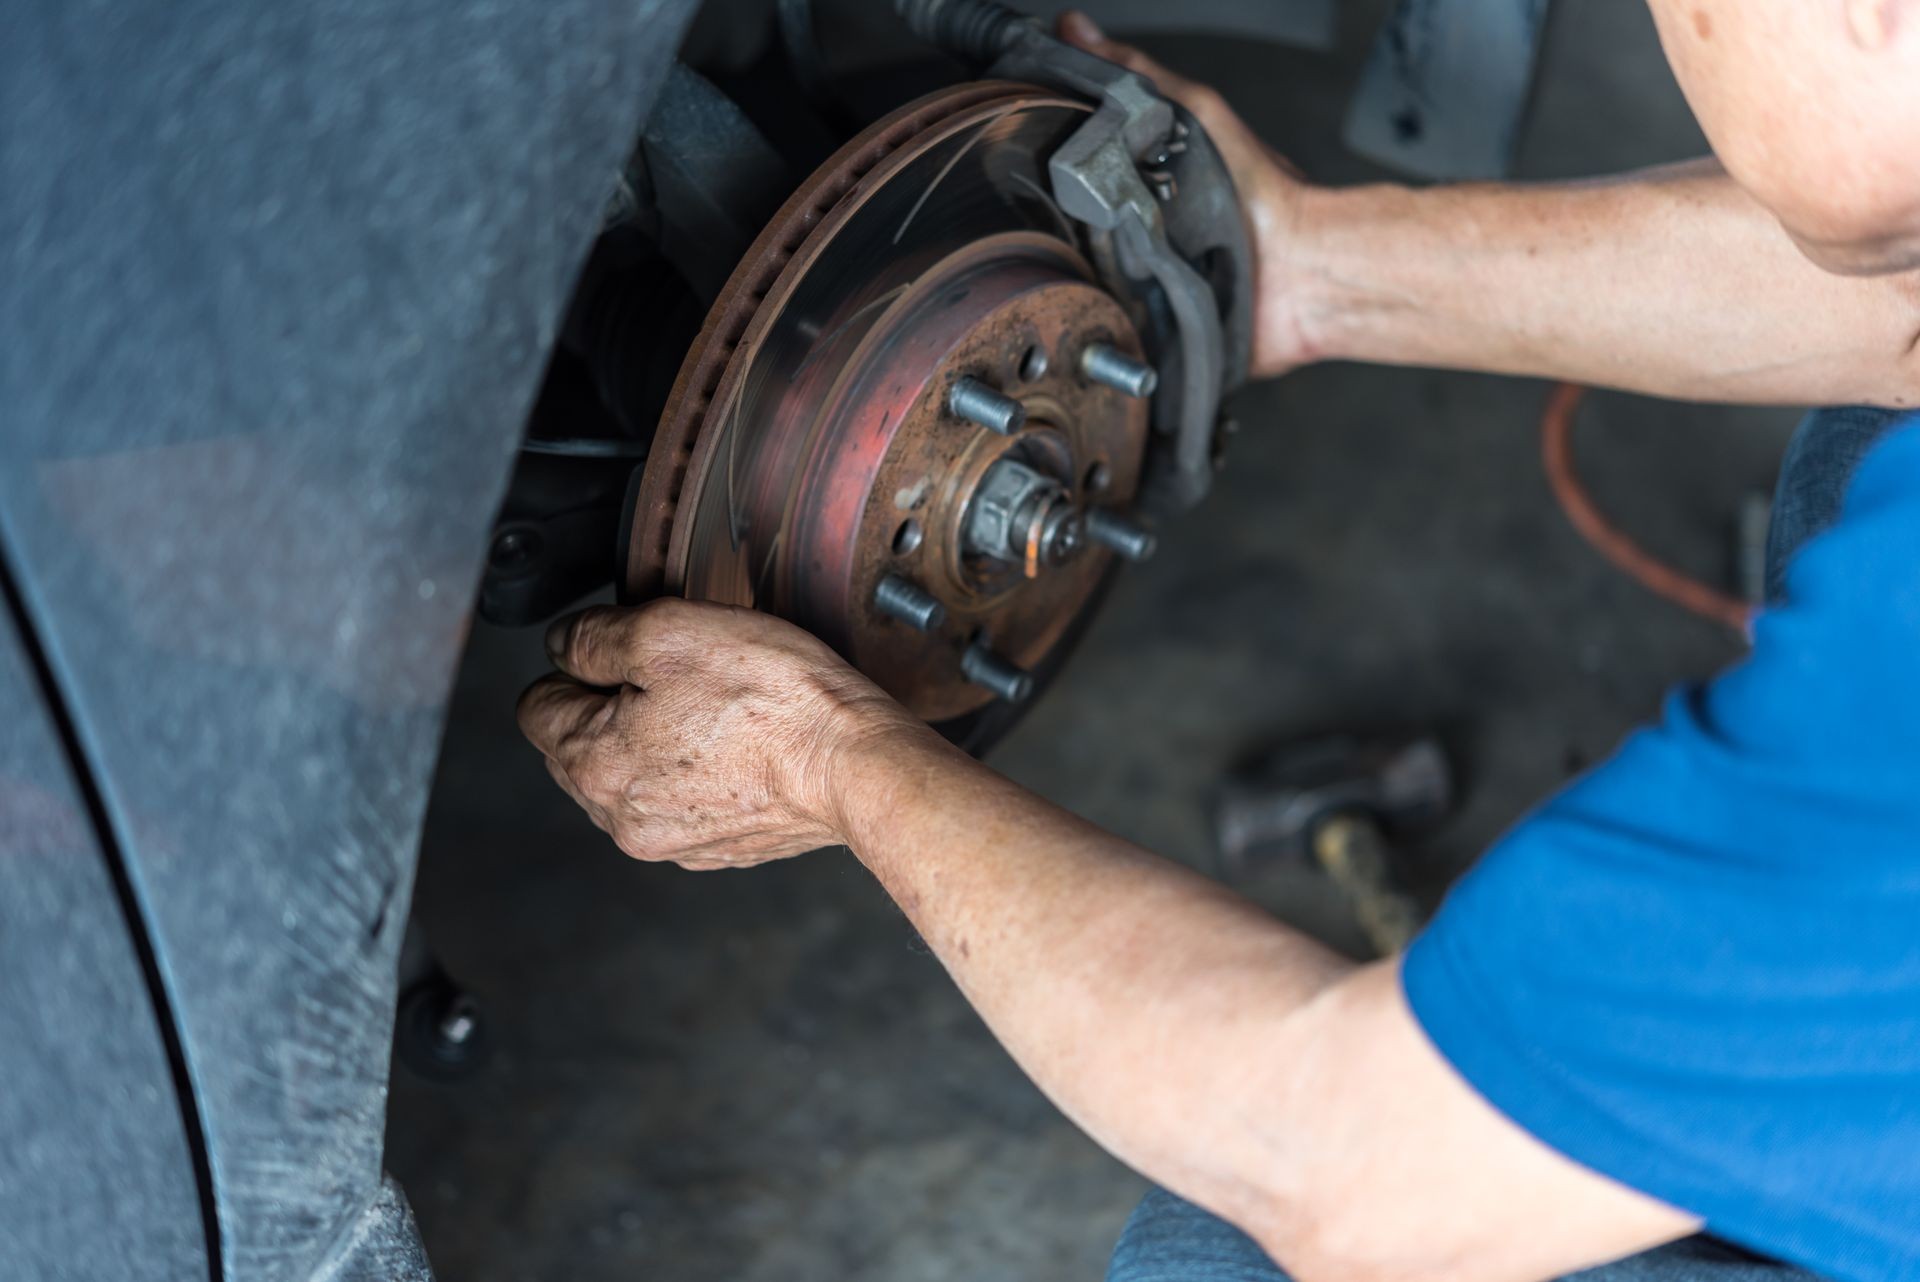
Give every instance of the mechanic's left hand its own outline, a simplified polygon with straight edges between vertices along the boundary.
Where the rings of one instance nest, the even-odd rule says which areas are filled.
[[[525,735],[544,753],[552,776],[631,857],[701,869],[748,866],[844,842],[838,797],[840,759],[847,748],[879,736],[931,732],[819,641],[793,625],[756,611],[668,598],[635,608],[595,607],[558,621],[548,633],[548,650],[562,672],[533,683],[519,701],[518,718]]]
[[[1305,240],[1301,206],[1311,186],[1297,168],[1260,139],[1215,88],[1182,77],[1132,46],[1108,39],[1087,14],[1069,10],[1057,20],[1058,35],[1069,43],[1147,77],[1164,94],[1180,102],[1197,119],[1229,168],[1252,235],[1255,262],[1252,373],[1257,378],[1273,377],[1319,359],[1322,345],[1310,332],[1310,310],[1305,304],[1300,261]]]

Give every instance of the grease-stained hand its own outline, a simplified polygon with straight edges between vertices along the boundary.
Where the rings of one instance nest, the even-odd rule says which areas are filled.
[[[1196,118],[1222,156],[1237,187],[1253,243],[1255,262],[1255,297],[1251,371],[1257,377],[1274,377],[1318,358],[1320,348],[1311,335],[1298,261],[1303,247],[1302,196],[1311,189],[1298,169],[1259,139],[1214,88],[1178,75],[1137,49],[1106,37],[1095,23],[1083,13],[1071,10],[1061,15],[1056,29],[1063,40],[1147,77],[1164,94],[1183,105]]]
[[[668,598],[632,608],[595,607],[557,621],[548,632],[548,650],[560,672],[537,681],[520,698],[517,717],[524,734],[544,753],[550,774],[624,852],[638,860],[674,862],[691,870],[749,866],[846,841],[839,800],[842,760],[849,749],[889,735],[929,734],[925,727],[821,642],[791,624],[756,611]]]

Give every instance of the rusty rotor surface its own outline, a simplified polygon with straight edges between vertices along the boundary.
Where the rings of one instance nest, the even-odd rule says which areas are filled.
[[[1045,157],[1087,115],[1087,105],[1027,86],[985,83],[945,91],[903,108],[853,140],[796,192],[756,242],[716,302],[678,377],[639,483],[623,582],[628,600],[669,592],[770,610],[814,630],[924,719],[940,723],[978,710],[993,697],[961,676],[959,653],[980,639],[1023,668],[1040,665],[1094,596],[1110,554],[1092,547],[1066,564],[1044,568],[975,555],[963,537],[968,502],[985,471],[1007,454],[1055,478],[1078,503],[1127,504],[1137,489],[1146,437],[1146,404],[1078,376],[1080,354],[1095,341],[1138,355],[1139,339],[1122,305],[1100,288],[1078,247],[1078,233],[1046,196]],[[1010,439],[954,417],[946,396],[959,377],[974,377],[1022,401],[1027,423]],[[873,605],[874,585],[889,575],[914,581],[943,603],[945,622],[921,634]]]

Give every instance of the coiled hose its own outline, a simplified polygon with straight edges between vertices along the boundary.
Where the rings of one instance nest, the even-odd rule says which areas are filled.
[[[1602,513],[1580,479],[1572,457],[1571,438],[1573,417],[1587,389],[1573,384],[1560,384],[1553,390],[1541,420],[1542,459],[1551,490],[1577,532],[1608,561],[1650,591],[1699,616],[1726,626],[1746,638],[1754,611],[1752,605],[1676,569],[1648,552]]]

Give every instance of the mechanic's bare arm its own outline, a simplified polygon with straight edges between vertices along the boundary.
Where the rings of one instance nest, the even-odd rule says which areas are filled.
[[[1194,111],[1233,169],[1256,239],[1258,264],[1255,369],[1269,375],[1321,358],[1437,366],[1578,381],[1671,397],[1729,403],[1920,405],[1920,273],[1866,278],[1830,275],[1807,260],[1779,224],[1711,160],[1577,184],[1441,186],[1420,191],[1391,184],[1328,190],[1307,185],[1253,135],[1213,89],[1187,81],[1069,15],[1061,33],[1100,55],[1140,70]]]
[[[1141,1172],[1242,1226],[1304,1282],[1407,1278],[1534,1282],[1683,1235],[1697,1226],[1686,1216],[1594,1175],[1541,1146],[1482,1102],[1432,1051],[1404,1006],[1391,962],[1358,970],[1224,889],[1070,816],[955,751],[804,632],[752,611],[666,600],[635,610],[595,609],[557,627],[553,647],[565,673],[536,684],[521,701],[521,722],[561,783],[630,856],[705,868],[744,866],[842,841],[881,879],[1009,1050],[1067,1114]]]

